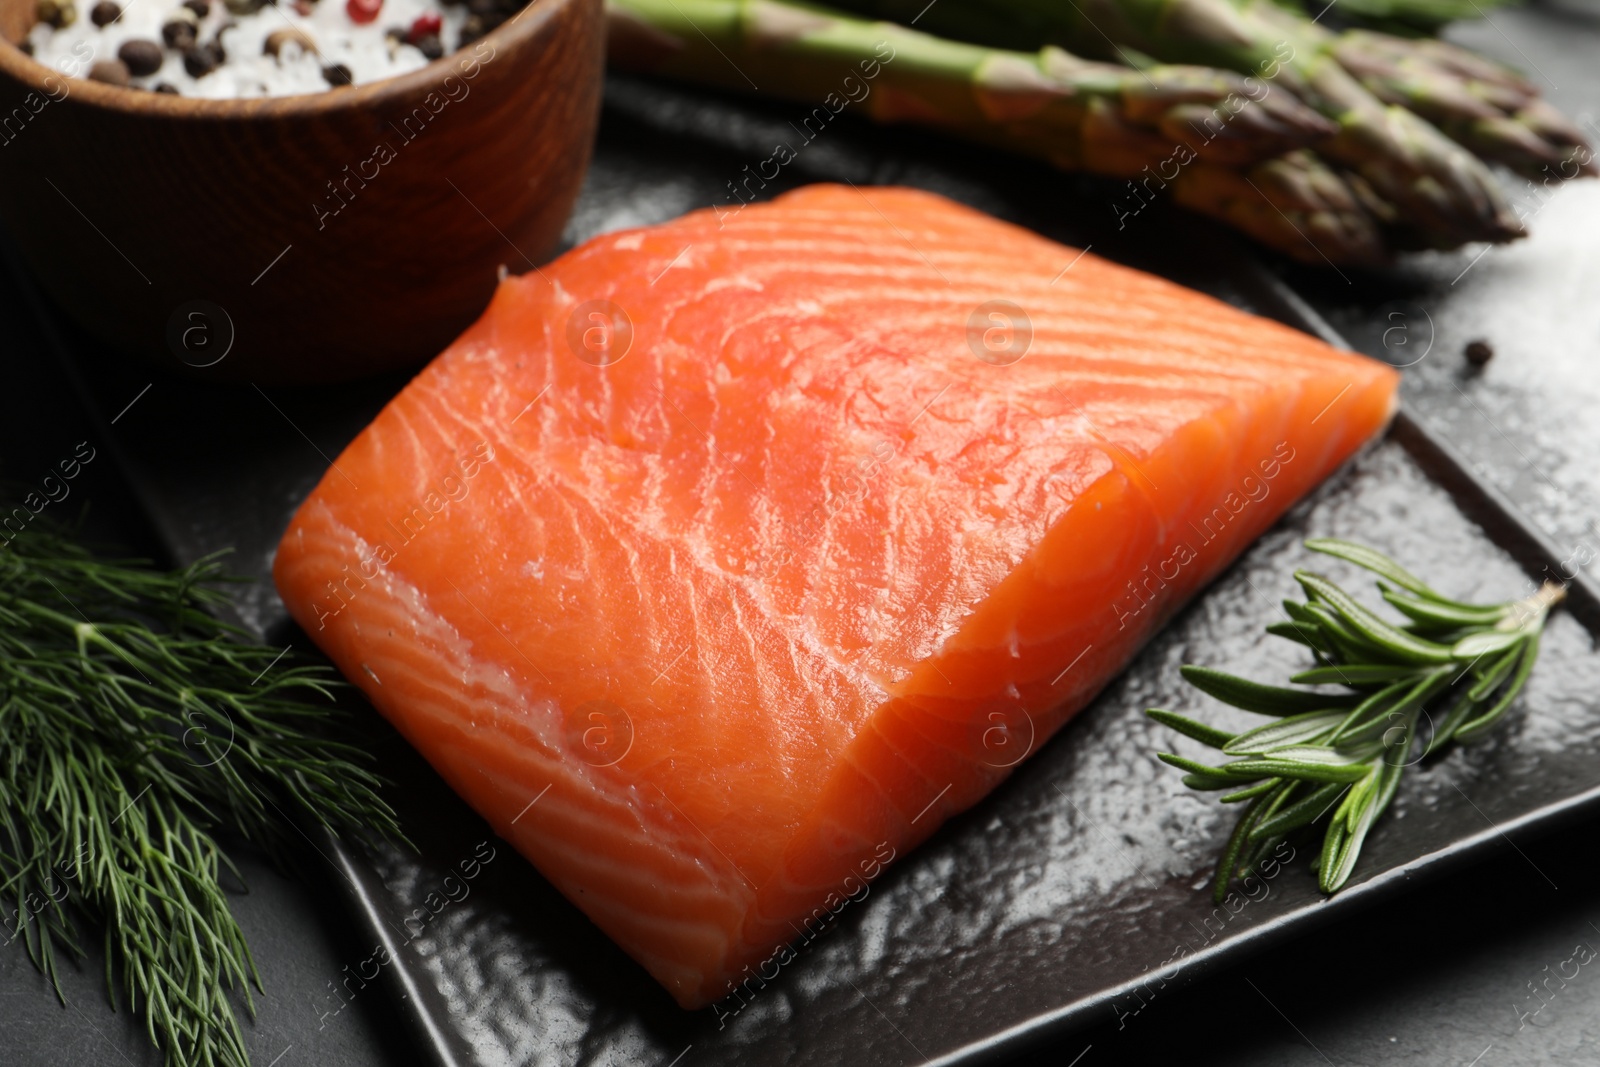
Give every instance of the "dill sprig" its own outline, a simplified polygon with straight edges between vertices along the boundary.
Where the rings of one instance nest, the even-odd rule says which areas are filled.
[[[1307,548],[1346,560],[1377,574],[1382,598],[1406,618],[1397,625],[1372,612],[1327,578],[1303,570],[1294,574],[1307,595],[1307,602],[1284,601],[1289,619],[1266,627],[1269,632],[1309,647],[1318,665],[1290,677],[1299,689],[1265,685],[1201,666],[1185,665],[1183,677],[1205,693],[1246,711],[1277,717],[1277,721],[1233,735],[1161,708],[1146,711],[1155,720],[1237,759],[1214,767],[1164,752],[1159,758],[1185,772],[1184,783],[1197,790],[1227,791],[1221,802],[1246,804],[1215,873],[1215,898],[1221,902],[1233,877],[1241,877],[1289,835],[1327,819],[1317,870],[1321,891],[1333,894],[1348,881],[1368,832],[1392,800],[1405,769],[1453,742],[1479,741],[1506,714],[1534,668],[1547,615],[1564,597],[1566,587],[1549,582],[1525,599],[1477,606],[1444,597],[1386,556],[1365,546],[1336,539],[1307,540]]]
[[[60,994],[58,953],[83,954],[80,935],[103,935],[108,992],[115,1007],[120,990],[172,1067],[245,1067],[248,1061],[235,1005],[239,998],[253,1014],[249,985],[262,986],[248,947],[228,905],[223,880],[243,886],[215,835],[229,831],[281,858],[302,842],[303,828],[400,836],[364,751],[332,737],[331,681],[326,668],[302,665],[221,620],[223,568],[214,556],[172,573],[94,556],[60,529],[38,519],[0,548],[0,906],[7,940],[21,940]]]

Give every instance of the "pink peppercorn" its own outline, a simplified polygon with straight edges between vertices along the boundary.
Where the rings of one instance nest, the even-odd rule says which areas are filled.
[[[351,20],[358,24],[366,24],[375,21],[381,12],[383,0],[346,0],[346,11]]]
[[[442,19],[438,13],[430,12],[418,16],[412,24],[407,35],[407,42],[414,44],[426,37],[439,35],[442,27]]]

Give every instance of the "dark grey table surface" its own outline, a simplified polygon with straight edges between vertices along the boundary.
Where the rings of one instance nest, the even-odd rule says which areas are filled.
[[[1184,987],[1164,990],[1136,1015],[1082,1031],[1036,1059],[1062,1067],[1117,1063],[1502,1065],[1600,1062],[1600,971],[1585,964],[1571,977],[1578,946],[1600,948],[1600,866],[1593,859],[1600,819],[1506,842],[1486,861]],[[1600,181],[1558,190],[1518,189],[1534,237],[1513,247],[1413,257],[1390,272],[1348,276],[1276,266],[1357,347],[1408,364],[1405,400],[1461,446],[1485,474],[1581,561],[1600,560],[1600,467]],[[416,1060],[389,990],[373,987],[337,1016],[323,1016],[327,985],[357,953],[342,897],[314,865],[296,881],[244,855],[250,893],[235,902],[266,984],[246,1038],[257,1066],[407,1064]],[[64,972],[65,1008],[15,944],[0,949],[0,1064],[160,1063],[135,1021],[108,1008],[96,959]],[[18,294],[0,287],[0,478],[28,484],[94,432]],[[1600,7],[1564,0],[1455,29],[1454,37],[1535,73],[1554,100],[1600,136]],[[92,464],[73,486],[73,503],[87,504],[92,534],[152,555],[161,551],[110,463]],[[1467,373],[1461,346],[1481,337],[1497,350],[1486,372]],[[626,135],[626,118],[612,111],[601,137]],[[701,206],[687,189],[680,210]],[[598,167],[592,184],[617,177]]]

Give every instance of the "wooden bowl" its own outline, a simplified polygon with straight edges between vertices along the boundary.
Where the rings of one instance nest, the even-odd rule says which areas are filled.
[[[475,44],[408,74],[370,84],[293,97],[219,101],[174,96],[65,77],[15,48],[34,23],[34,0],[0,0],[0,220],[49,295],[94,335],[114,346],[213,378],[282,383],[327,382],[420,363],[452,340],[486,306],[502,266],[514,272],[530,270],[555,244],[580,189],[598,118],[604,41],[601,0],[540,0]]]

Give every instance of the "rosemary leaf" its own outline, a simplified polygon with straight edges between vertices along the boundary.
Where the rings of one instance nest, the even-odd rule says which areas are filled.
[[[1272,715],[1289,715],[1303,712],[1323,710],[1341,703],[1353,703],[1350,697],[1330,697],[1318,693],[1265,685],[1247,680],[1221,671],[1194,665],[1185,665],[1181,669],[1184,678],[1199,689],[1224,702],[1247,711]]]
[[[1336,893],[1353,874],[1367,835],[1392,802],[1406,767],[1452,743],[1478,741],[1507,714],[1533,670],[1546,617],[1564,598],[1564,587],[1548,583],[1522,600],[1479,606],[1446,598],[1384,554],[1352,542],[1322,538],[1305,543],[1311,549],[1346,560],[1377,574],[1382,598],[1406,618],[1398,625],[1381,617],[1325,577],[1300,570],[1295,575],[1309,599],[1284,602],[1289,619],[1268,625],[1267,632],[1310,648],[1318,664],[1290,676],[1299,689],[1271,686],[1202,666],[1184,665],[1183,676],[1205,694],[1244,710],[1278,716],[1278,721],[1234,735],[1169,711],[1149,711],[1158,721],[1239,759],[1214,767],[1164,753],[1160,758],[1186,772],[1184,785],[1210,791],[1226,791],[1223,803],[1247,802],[1218,866],[1215,894],[1221,901],[1230,882],[1286,836],[1325,823],[1316,871],[1323,892]],[[1425,710],[1436,704],[1448,704],[1425,738],[1419,729]],[[1335,694],[1309,687],[1339,685],[1346,691]]]
[[[1148,709],[1147,714],[1158,722],[1211,747],[1226,750],[1226,746],[1234,739],[1234,735],[1178,714],[1160,709]]]

